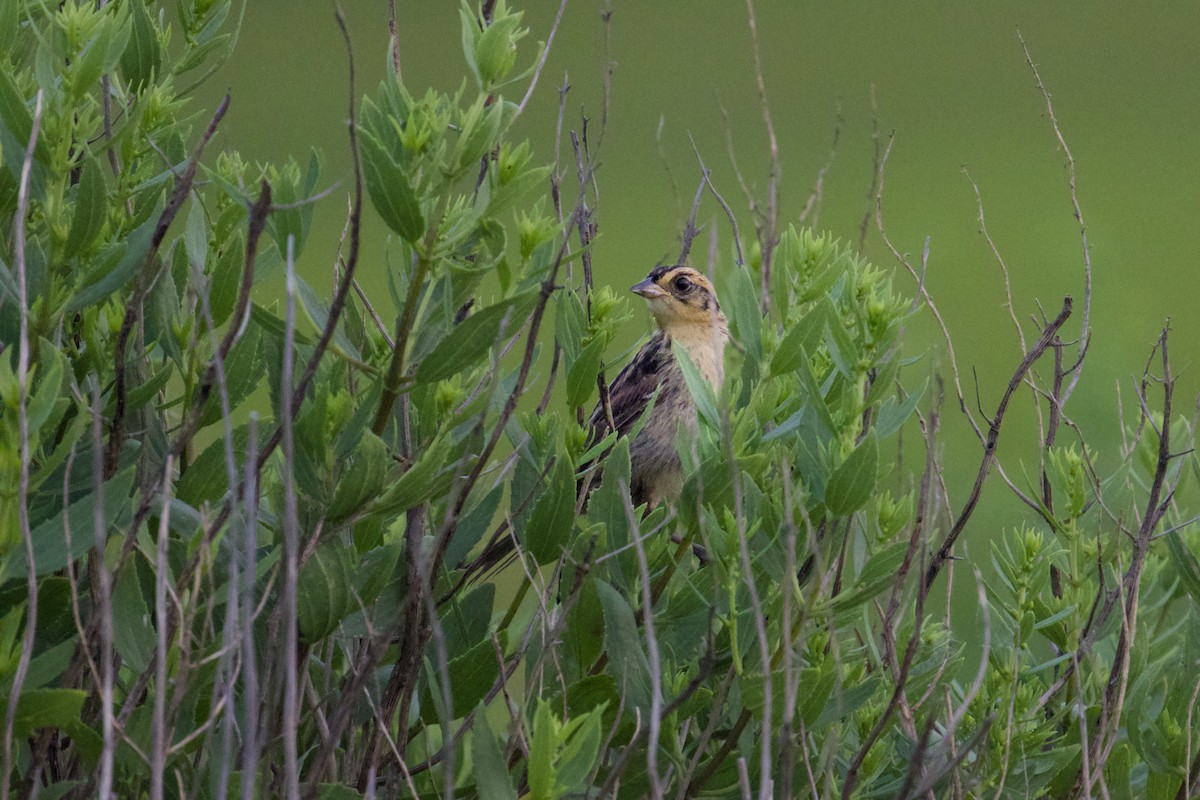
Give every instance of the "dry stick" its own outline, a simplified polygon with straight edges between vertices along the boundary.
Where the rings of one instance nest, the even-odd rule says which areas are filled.
[[[873,207],[877,209],[883,174],[882,170],[887,156],[885,152],[881,158],[878,109],[874,82],[869,87],[870,104],[872,113],[872,127],[873,165],[871,181],[867,194],[867,207],[860,225],[859,239],[857,248],[860,253],[864,248]],[[889,135],[888,152],[890,152],[892,137]],[[878,220],[878,210],[876,214]]]
[[[701,230],[696,224],[696,220],[701,200],[706,183],[706,174],[701,179],[695,194],[692,206],[681,237],[681,251],[677,260],[677,264],[685,264],[695,238]]]
[[[1097,547],[1097,572],[1100,579],[1100,584],[1076,651],[1074,661],[1066,666],[1063,673],[1039,698],[1035,711],[1043,708],[1049,700],[1063,688],[1075,670],[1075,662],[1088,653],[1099,637],[1101,630],[1111,614],[1122,593],[1123,582],[1109,591],[1105,589],[1103,565],[1101,561],[1102,548]],[[1160,439],[1160,448],[1162,434],[1152,420],[1144,399],[1146,380],[1151,365],[1148,361],[1142,384],[1142,392],[1138,395],[1142,413],[1137,436],[1131,446],[1135,445],[1140,437],[1142,425],[1148,422]],[[1161,493],[1166,469],[1160,474],[1157,469],[1154,480],[1159,484],[1153,491]],[[1138,536],[1134,537],[1135,543],[1141,536],[1140,531],[1150,513],[1152,506],[1148,505],[1147,512],[1140,523]],[[1166,501],[1161,504],[1162,514],[1167,510],[1170,500],[1171,489]],[[1151,351],[1151,361],[1158,349],[1159,341]],[[1125,530],[1118,519],[1120,530]]]
[[[92,619],[97,620],[100,642],[102,751],[97,767],[99,800],[109,800],[112,796],[115,749],[116,745],[113,706],[114,675],[113,622],[111,598],[112,578],[105,563],[105,504],[103,500],[102,470],[103,464],[101,422],[102,417],[101,390],[94,371],[90,376],[92,387],[92,431],[94,492],[97,499],[93,506],[93,547],[89,556],[92,566],[94,585],[94,609]]]
[[[242,645],[238,636],[238,618],[241,614],[240,602],[241,568],[237,545],[231,545],[230,580],[231,596],[227,604],[222,640],[228,644],[222,650],[217,673],[221,680],[214,683],[213,698],[220,694],[221,702],[231,708],[231,712],[223,717],[221,729],[221,747],[215,795],[225,796],[232,765],[232,740],[235,721],[233,712],[235,685],[240,675],[241,663],[235,656],[234,648]],[[223,430],[223,452],[227,486],[235,486],[238,481],[235,446],[233,441],[232,408],[223,360],[217,358],[213,363]],[[204,291],[200,264],[193,267],[197,277],[200,310],[215,351],[219,349],[215,333],[216,327],[211,311],[209,293]],[[169,483],[170,470],[163,469],[164,487]]]
[[[876,226],[886,247],[892,255],[910,274],[917,284],[917,292],[914,298],[914,307],[919,297],[923,297],[939,326],[946,344],[959,406],[980,441],[984,442],[984,436],[974,416],[967,405],[961,383],[954,346],[947,327],[925,284],[923,272],[919,275],[905,256],[901,254],[892,242],[883,224],[882,203],[886,165],[894,142],[894,133],[889,138],[881,159],[878,164],[875,199],[875,214]],[[928,239],[925,246],[928,252]]]
[[[738,467],[729,420],[725,418],[722,425],[727,457],[732,471],[735,515],[738,529],[739,552],[752,607],[765,678],[763,685],[763,702],[760,755],[759,800],[769,800],[772,796],[771,763],[771,749],[765,745],[771,740],[773,699],[773,682],[771,678],[772,663],[766,619],[753,571],[753,566],[748,542],[741,471]],[[784,642],[785,649],[791,643]]]
[[[1102,766],[1105,760],[1099,751],[1105,728],[1117,726],[1122,710],[1127,683],[1130,653],[1136,630],[1137,612],[1140,596],[1140,577],[1154,531],[1168,509],[1173,491],[1167,490],[1166,499],[1162,498],[1167,471],[1173,456],[1170,451],[1170,435],[1174,380],[1171,375],[1168,351],[1169,328],[1164,328],[1158,341],[1161,354],[1163,394],[1163,422],[1160,434],[1156,470],[1151,485],[1141,526],[1133,545],[1130,564],[1122,582],[1126,599],[1122,610],[1124,620],[1106,687],[1102,712],[1096,723],[1096,735],[1093,740],[1091,754],[1093,763]],[[1092,776],[1081,773],[1076,782],[1076,789],[1090,784]]]
[[[1063,404],[1073,394],[1082,372],[1082,365],[1087,353],[1090,342],[1090,314],[1092,294],[1092,278],[1093,274],[1086,228],[1076,189],[1076,167],[1074,159],[1063,135],[1055,115],[1050,95],[1033,60],[1023,37],[1018,29],[1017,34],[1028,65],[1033,73],[1038,87],[1045,101],[1049,118],[1057,140],[1067,159],[1068,183],[1074,215],[1078,224],[1083,254],[1085,283],[1079,356],[1075,364],[1068,371],[1073,375],[1063,394]]]
[[[639,526],[627,483],[623,479],[618,482],[626,516],[634,533],[633,540],[640,570],[642,594],[642,607],[651,685],[651,701],[647,748],[647,775],[650,785],[650,796],[656,800],[664,797],[664,787],[658,767],[658,752],[663,713],[663,696],[662,667],[655,627],[650,573],[644,546],[638,533]]]
[[[244,468],[246,490],[244,494],[245,511],[242,572],[243,582],[240,591],[242,596],[239,604],[243,612],[240,640],[242,652],[243,699],[245,710],[242,755],[241,800],[252,800],[255,795],[256,780],[259,773],[260,742],[258,737],[259,725],[259,701],[260,687],[253,626],[255,618],[254,603],[254,590],[256,582],[256,564],[258,505],[257,446],[258,426],[258,414],[251,412],[248,422],[247,449]]]
[[[19,449],[20,470],[17,495],[18,519],[27,569],[27,594],[25,627],[21,650],[12,680],[4,722],[3,753],[0,759],[0,800],[9,799],[15,719],[18,704],[32,657],[36,635],[38,590],[37,573],[28,505],[31,455],[28,407],[30,359],[28,287],[25,250],[29,189],[34,151],[40,131],[43,106],[43,94],[39,88],[36,98],[31,130],[22,165],[16,213],[14,219],[14,258],[18,285],[19,327],[17,372]]]
[[[695,783],[693,777],[708,743],[711,739],[719,722],[724,704],[737,674],[735,665],[731,665],[725,676],[709,709],[709,718],[697,742],[686,772],[680,772],[679,791],[676,796],[675,800],[686,800],[689,790]],[[818,797],[814,792],[813,798]]]
[[[775,243],[778,214],[778,191],[781,174],[779,149],[767,99],[761,57],[753,0],[746,0],[748,24],[750,30],[756,82],[765,126],[768,134],[770,162],[768,185],[768,197],[764,228],[760,233],[760,242],[762,263],[761,272],[761,307],[764,315],[770,311],[770,286],[771,258]]]
[[[436,565],[442,563],[446,547],[471,490],[481,475],[502,435],[507,421],[515,411],[517,403],[529,378],[539,329],[569,242],[568,233],[564,239],[550,273],[540,288],[538,303],[531,318],[527,342],[515,387],[503,407],[492,434],[461,487],[458,498],[447,510],[447,518],[438,535],[428,564]],[[349,721],[353,701],[369,676],[369,672],[389,645],[392,637],[389,631],[363,650],[351,671],[351,676],[330,719],[331,737],[321,746],[309,774],[310,790],[315,792],[317,783],[327,770],[335,747]],[[397,669],[405,673],[404,684],[411,684],[417,677],[423,644],[406,640],[400,654],[407,655],[410,663],[404,664],[397,660]],[[407,745],[408,726],[401,726],[402,739],[397,744],[402,753]],[[402,712],[411,694],[402,685],[396,694],[404,700]],[[407,618],[418,618],[417,612],[413,611]],[[410,583],[410,596],[417,585]]]
[[[291,414],[296,414],[337,327],[353,282],[359,256],[362,200],[362,173],[356,133],[353,59],[344,18],[339,8],[337,19],[346,42],[350,64],[350,113],[348,126],[355,173],[355,200],[351,223],[351,249],[338,290],[331,304],[327,321],[294,393]],[[220,350],[214,357],[224,360],[239,335],[242,321],[248,312],[258,242],[271,209],[269,184],[263,181],[259,200],[251,207],[244,270],[233,320]],[[178,454],[190,439],[211,387],[211,377],[206,376],[189,422],[184,425],[172,451]],[[225,498],[220,509],[205,531],[204,542],[210,542],[229,517],[235,502],[242,496],[245,487],[240,483]],[[148,676],[144,673],[131,688],[118,720],[122,722],[127,719],[146,688]],[[256,468],[260,470],[281,443],[282,429],[278,425],[260,451]],[[133,547],[133,536],[150,511],[151,499],[143,500],[135,515],[126,549]],[[181,586],[186,585],[195,574],[200,562],[194,557],[184,569],[179,580]],[[209,375],[214,372],[210,362]]]
[[[503,665],[491,688],[480,703],[485,707],[501,693],[507,694],[507,681],[524,657],[533,640],[533,633],[543,621],[540,616],[548,612],[544,605],[534,613],[521,644],[508,663]],[[556,641],[567,623],[569,613],[581,594],[583,583],[593,564],[591,546],[575,570],[575,579],[571,590],[563,604],[546,638],[547,641]],[[461,725],[439,751],[425,761],[411,768],[410,772],[414,775],[426,771],[444,760],[447,748],[454,746],[473,725],[476,709],[465,716]],[[539,662],[547,656],[544,650],[539,658]]]
[[[389,0],[389,28],[392,69],[398,82],[401,78],[401,54],[398,36],[398,32],[396,10],[396,0]]]
[[[1193,796],[1191,789],[1200,779],[1200,750],[1197,751],[1191,762],[1182,784],[1176,795],[1174,800],[1188,800]],[[1188,724],[1188,746],[1189,752],[1191,747],[1191,730],[1192,707],[1189,707]],[[1196,696],[1194,692],[1191,706],[1195,706]]]
[[[168,620],[168,598],[167,583],[169,576],[169,566],[167,548],[169,537],[170,503],[170,484],[165,482],[161,491],[162,505],[156,550],[155,575],[155,624],[156,638],[155,661],[155,692],[152,715],[150,800],[163,800],[166,761],[169,742],[166,723],[167,675],[167,658],[169,643],[167,636]],[[173,457],[169,452],[165,458],[163,472],[169,475],[173,470]]]
[[[110,424],[109,442],[105,455],[104,474],[106,481],[115,474],[125,437],[126,390],[125,385],[125,353],[129,338],[140,316],[150,270],[170,226],[190,193],[200,158],[229,107],[230,95],[225,94],[182,174],[177,177],[176,184],[156,224],[142,270],[136,280],[135,288],[127,306],[115,347],[114,394],[115,411]]]
[[[239,335],[237,321],[248,313],[250,290],[253,278],[258,241],[265,228],[266,218],[270,208],[270,185],[263,181],[261,197],[251,208],[242,283],[230,327],[210,362],[197,392],[197,399],[187,417],[181,425],[169,451],[177,458],[186,450],[188,443],[198,428],[213,387],[218,384],[217,375]],[[212,542],[216,532],[227,517],[232,499],[227,496],[223,511],[206,531],[197,554],[186,565],[177,581],[177,586],[182,592],[196,576],[205,550]],[[163,483],[152,492],[147,492],[138,507],[130,524],[122,552],[122,563],[131,555],[136,546],[136,534],[152,510],[156,493],[164,483],[170,483],[170,476],[164,473],[161,479]],[[152,670],[146,670],[132,685],[116,720],[122,727],[146,691]],[[174,635],[176,624],[173,619],[168,638]],[[88,630],[94,631],[94,624]]]
[[[982,492],[983,485],[995,456],[995,451],[1002,423],[1009,403],[1015,391],[1034,362],[1043,354],[1072,312],[1072,299],[1068,295],[1064,299],[1062,309],[1059,314],[1044,330],[1038,341],[1026,355],[1011,378],[994,416],[990,421],[988,433],[984,443],[984,453],[972,492],[949,532],[931,561],[925,577],[926,588],[931,584],[947,559],[954,544],[973,512]]]
[[[821,203],[823,199],[824,183],[827,173],[831,169],[838,149],[841,131],[844,121],[840,101],[837,106],[837,114],[832,143],[826,158],[816,177],[813,188],[798,217],[798,221],[804,223],[812,213],[811,227],[816,228],[818,224]],[[873,187],[872,192],[868,194],[868,202],[873,192]]]
[[[582,211],[575,216],[576,225],[581,249],[581,258],[584,276],[584,292],[586,300],[586,312],[589,325],[592,321],[592,300],[591,295],[594,283],[593,277],[591,244],[597,232],[597,226],[593,219],[593,210],[586,205],[586,194],[583,188],[594,178],[595,164],[589,151],[586,168],[578,137],[573,130],[570,135],[576,160],[577,175],[581,188],[580,206]],[[610,390],[603,366],[598,370],[596,379],[600,405],[610,430],[616,429],[612,411]],[[544,398],[548,398],[550,389],[553,384],[554,375],[552,366],[551,376],[548,381]],[[555,343],[555,367],[561,350],[556,338]],[[586,132],[586,118],[583,128]],[[584,148],[587,146],[585,137]],[[590,475],[587,484],[591,482]]]
[[[973,570],[976,582],[977,600],[981,612],[982,630],[982,650],[976,675],[958,707],[947,722],[942,734],[943,738],[953,743],[955,734],[982,688],[983,683],[989,672],[991,647],[991,627],[990,614],[986,591],[981,572],[976,568]],[[930,784],[939,779],[940,775],[928,775],[925,782]],[[946,774],[953,768],[952,764],[942,774]],[[963,752],[970,752],[971,748],[969,744]]]
[[[914,616],[914,628],[901,663],[899,673],[895,681],[895,687],[885,708],[852,760],[843,783],[841,797],[845,800],[849,800],[857,783],[859,771],[868,754],[891,720],[892,715],[896,712],[904,695],[908,677],[920,640],[920,636],[924,618],[924,605],[931,586],[927,583],[918,586]]]
[[[530,99],[539,80],[564,13],[567,0],[562,0],[544,46],[530,83],[522,100],[517,109],[515,116],[519,116],[524,110]]]
[[[284,676],[283,719],[284,778],[288,800],[296,800],[299,796],[298,740],[299,713],[298,664],[298,608],[297,587],[299,566],[298,523],[297,499],[293,473],[294,457],[294,412],[292,408],[296,294],[297,286],[294,271],[294,238],[289,235],[287,245],[286,310],[281,386],[281,401],[283,416],[281,427],[284,465],[282,469],[284,501],[283,537],[284,580],[282,590],[283,619],[282,623]]]
[[[703,684],[712,673],[714,663],[710,653],[701,661],[701,670],[697,675],[679,695],[662,709],[662,717],[669,717],[686,703]],[[614,787],[628,765],[629,760],[635,747],[646,733],[646,728],[639,728],[634,734],[615,763],[597,797],[613,797]],[[731,685],[734,671],[731,666],[728,680]],[[723,699],[719,697],[714,707],[718,707],[723,704]],[[724,690],[728,693],[728,685]]]
[[[692,140],[693,148],[705,182],[725,213],[730,223],[737,255],[736,266],[741,267],[745,264],[745,260],[738,227],[734,213],[728,204],[712,182],[709,171],[702,158],[694,140]]]

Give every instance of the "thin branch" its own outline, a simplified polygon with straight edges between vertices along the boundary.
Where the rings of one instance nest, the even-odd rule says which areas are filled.
[[[949,532],[931,561],[925,579],[926,586],[932,583],[945,562],[950,556],[950,551],[971,516],[980,497],[985,479],[995,458],[995,451],[1007,407],[1014,393],[1035,361],[1043,354],[1071,313],[1073,304],[1070,296],[1064,298],[1062,309],[1057,317],[1044,330],[1039,340],[1026,355],[1010,379],[996,412],[990,421],[988,434],[984,443],[984,453],[971,494]]]
[[[1046,87],[1019,28],[1017,34],[1028,65],[1034,75],[1038,88],[1046,103],[1047,113],[1057,140],[1067,159],[1068,184],[1074,215],[1079,227],[1084,267],[1084,297],[1079,355],[1076,362],[1070,370],[1072,378],[1063,392],[1062,400],[1063,404],[1073,394],[1082,372],[1082,367],[1091,340],[1090,317],[1092,295],[1093,273],[1086,227],[1076,189],[1076,165],[1072,154],[1062,133],[1054,111],[1050,93]]]
[[[761,305],[764,315],[770,310],[770,277],[772,265],[772,253],[775,245],[778,213],[778,192],[781,175],[780,153],[766,93],[756,19],[753,0],[746,0],[748,23],[750,29],[756,82],[764,121],[768,136],[769,158],[768,197],[764,228],[760,233],[760,244],[762,255],[761,282]]]
[[[26,255],[26,217],[28,213],[29,193],[34,152],[41,129],[43,94],[40,88],[36,96],[30,137],[23,158],[14,224],[14,257],[18,287],[19,320],[17,378],[18,399],[19,471],[17,502],[18,521],[26,564],[27,575],[25,627],[21,649],[12,679],[4,722],[3,751],[0,761],[0,800],[9,799],[16,712],[33,653],[37,626],[38,598],[37,572],[28,503],[30,487],[30,465],[33,459],[30,447],[29,412],[28,407],[31,352],[29,337],[29,306]]]
[[[545,64],[565,10],[567,0],[561,0],[556,16],[548,35],[547,40],[535,69],[528,88],[517,109],[515,116],[520,116],[531,98],[541,75],[542,70]]]

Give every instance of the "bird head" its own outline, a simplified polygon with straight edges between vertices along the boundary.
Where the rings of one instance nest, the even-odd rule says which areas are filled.
[[[723,328],[724,319],[712,284],[705,275],[690,267],[681,265],[655,267],[644,280],[633,286],[630,290],[647,300],[652,314],[660,328],[670,335]]]

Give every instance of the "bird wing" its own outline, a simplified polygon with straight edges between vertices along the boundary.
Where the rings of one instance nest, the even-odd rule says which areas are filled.
[[[613,421],[619,435],[626,435],[639,420],[659,385],[665,371],[666,361],[673,357],[665,334],[659,329],[618,375],[608,388]],[[610,429],[602,400],[594,409],[590,422],[594,440],[599,441]]]

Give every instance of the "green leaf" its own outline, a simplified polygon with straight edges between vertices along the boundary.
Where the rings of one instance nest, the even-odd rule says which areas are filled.
[[[20,16],[21,4],[17,2],[0,3],[0,52],[12,53],[20,28]]]
[[[245,256],[245,243],[243,234],[239,233],[227,241],[216,260],[209,278],[209,303],[215,326],[223,325],[233,313],[240,288]]]
[[[23,167],[24,153],[28,145],[32,130],[32,117],[31,106],[14,80],[14,70],[4,68],[0,73],[0,141],[0,154],[14,181],[19,181]],[[51,159],[47,137],[43,136],[36,141],[34,149],[34,160],[30,182],[30,198],[38,198],[43,194],[46,176],[46,165]],[[0,3],[5,6],[14,5],[10,2]]]
[[[476,786],[480,800],[518,800],[503,754],[501,744],[486,723],[486,708],[481,705],[476,716],[479,721],[472,732],[472,752]]]
[[[555,314],[556,338],[569,365],[579,358],[582,347],[582,341],[587,327],[585,310],[576,292],[568,289],[557,293],[555,297]]]
[[[763,356],[762,338],[761,334],[762,318],[754,284],[747,269],[739,267],[734,269],[730,275],[728,285],[730,301],[729,307],[731,327],[735,337],[746,349],[746,354],[756,361],[761,361]]]
[[[841,315],[831,299],[827,296],[820,301],[824,308],[827,335],[825,339],[831,359],[839,371],[848,379],[852,381],[856,379],[858,371],[859,353],[855,344],[845,329]]]
[[[1174,531],[1164,536],[1170,554],[1184,587],[1195,603],[1200,606],[1200,563],[1183,541],[1179,531]]]
[[[623,596],[604,581],[596,580],[596,588],[604,611],[605,623],[605,648],[609,658],[607,669],[616,681],[619,692],[635,707],[645,710],[650,707],[649,663],[643,650],[632,608]]]
[[[889,397],[881,407],[874,426],[875,433],[879,437],[886,437],[898,430],[911,415],[923,396],[928,384],[928,378],[926,378],[919,388],[909,394],[903,401],[897,402],[894,397]]]
[[[495,602],[496,588],[495,583],[484,583],[472,590],[464,598],[456,595],[448,601],[449,607],[442,615],[442,622],[447,650],[451,657],[456,657],[485,639],[490,625]]]
[[[527,766],[530,800],[551,800],[557,796],[554,791],[556,782],[554,763],[554,756],[558,742],[557,722],[547,700],[539,697],[533,724],[533,729]]]
[[[133,0],[128,4],[131,9],[130,20],[130,39],[120,59],[120,71],[125,80],[135,92],[150,84],[152,80],[161,70],[161,54],[156,29],[142,0]]]
[[[625,507],[626,502],[630,502],[629,487],[631,478],[630,437],[621,437],[616,443],[604,463],[604,469],[600,487],[591,493],[588,501],[587,516],[590,521],[604,524],[606,532],[606,547],[611,552],[621,551],[608,561],[610,578],[620,586],[629,585],[636,569],[636,552],[626,547],[631,541],[631,535],[638,535],[637,531],[631,532],[631,523]]]
[[[719,429],[719,420],[713,388],[701,374],[684,348],[676,342],[672,344],[673,353],[681,368],[688,389],[702,419],[715,429]]]
[[[445,553],[444,563],[449,567],[454,567],[462,562],[475,544],[479,542],[494,518],[504,492],[504,484],[498,484],[480,501],[461,517],[451,537]]]
[[[175,492],[178,499],[191,506],[199,508],[206,502],[214,502],[222,497],[228,489],[228,478],[225,465],[225,440],[223,436],[213,441],[188,467],[186,471],[176,484]],[[241,425],[233,428],[232,445],[235,455],[245,453],[250,438],[247,426]]]
[[[496,186],[493,190],[486,206],[486,212],[493,217],[498,216],[513,205],[532,189],[548,180],[552,169],[549,165],[543,167],[527,168],[516,175],[502,185]]]
[[[451,659],[448,666],[451,693],[452,707],[449,711],[450,719],[459,719],[482,701],[491,688],[496,679],[498,667],[495,646],[489,637],[479,642],[459,656]],[[437,707],[441,701],[441,683],[439,678],[430,681],[426,691],[426,698],[421,704],[421,719],[432,725],[438,721]],[[502,631],[498,635],[502,651],[507,639],[507,633]]]
[[[125,237],[121,254],[117,262],[99,272],[94,271],[85,277],[83,285],[68,302],[65,310],[69,313],[83,309],[105,299],[114,292],[128,284],[145,261],[157,223],[158,213],[152,213],[149,218]],[[103,264],[108,265],[110,260],[105,258]]]
[[[50,417],[60,399],[66,359],[57,349],[48,346],[43,349],[43,353],[51,353],[50,357],[43,359],[44,371],[38,378],[37,385],[28,401],[27,410],[27,425],[32,437]]]
[[[592,390],[596,388],[596,378],[600,368],[601,360],[604,350],[604,341],[602,337],[597,337],[584,349],[577,359],[570,362],[567,374],[567,402],[569,407],[573,408],[583,405],[590,396]]]
[[[395,577],[397,565],[403,548],[400,542],[396,541],[375,548],[367,552],[356,574],[356,589],[359,599],[364,605],[368,605],[376,599],[384,587]]]
[[[119,573],[115,582],[112,597],[113,627],[113,646],[124,662],[138,674],[148,669],[156,646],[156,638],[149,611],[142,592],[135,563],[130,561]]]
[[[1107,796],[1113,800],[1133,800],[1134,795],[1132,789],[1130,749],[1128,743],[1122,743],[1114,748],[1105,763],[1105,783],[1107,790]]]
[[[38,576],[57,572],[68,563],[82,557],[95,543],[93,515],[97,502],[102,503],[105,539],[108,531],[124,513],[130,510],[129,496],[134,482],[135,470],[126,468],[102,486],[99,500],[94,492],[69,505],[65,512],[66,524],[70,528],[71,545],[68,551],[63,512],[57,513],[34,528],[32,532],[36,568]],[[4,575],[5,579],[24,578],[27,574],[27,566],[23,550],[18,549],[9,553]]]
[[[419,200],[403,167],[396,163],[383,145],[370,133],[363,128],[360,133],[364,180],[373,204],[385,223],[405,240],[414,245],[421,240],[425,232],[425,224]]]
[[[576,727],[565,747],[559,752],[557,782],[567,795],[581,790],[594,765],[601,741],[601,725],[605,705],[602,704],[580,718],[571,720],[571,725]]]
[[[352,591],[353,581],[351,561],[347,549],[335,543],[330,543],[320,547],[301,567],[297,582],[297,610],[300,633],[306,643],[315,643],[334,631],[342,619],[350,613],[356,606]]]
[[[528,551],[539,564],[552,563],[558,559],[570,541],[574,526],[576,494],[573,469],[569,458],[560,454],[551,475],[549,486],[538,499],[529,518],[525,533],[525,544]]]
[[[905,541],[891,543],[869,558],[851,589],[837,596],[833,601],[833,608],[839,612],[849,611],[872,599],[893,583],[907,551],[909,543]]]
[[[866,437],[845,460],[834,469],[826,486],[824,502],[829,511],[838,516],[847,516],[859,510],[870,498],[876,484],[879,453],[876,436],[872,431]]]
[[[129,24],[125,18],[108,15],[97,28],[94,36],[79,52],[71,68],[70,84],[74,97],[79,100],[93,91],[102,74],[112,71],[125,50],[131,33]]]
[[[250,326],[246,333],[233,349],[224,364],[225,390],[231,410],[238,408],[249,396],[262,386],[267,370],[262,335],[257,326]],[[222,420],[222,405],[218,386],[214,386],[207,400],[199,423],[202,428]]]
[[[365,431],[346,471],[339,477],[328,513],[330,522],[340,522],[367,508],[370,502],[383,488],[389,463],[387,447],[382,440],[369,431]]]
[[[191,265],[202,273],[207,261],[209,248],[208,227],[203,206],[198,202],[192,202],[187,217],[183,239],[185,251]]]
[[[432,486],[432,480],[444,464],[449,451],[449,443],[446,438],[442,437],[429,444],[419,458],[392,484],[390,488],[373,503],[370,509],[372,513],[395,515],[419,504],[429,497],[431,491],[436,487]]]
[[[328,322],[329,313],[328,309],[309,285],[300,276],[296,275],[298,293],[303,308],[316,330],[324,330]],[[340,325],[333,330],[333,342],[342,352],[355,358],[359,358],[359,350],[346,336]]]
[[[63,256],[68,259],[88,247],[102,230],[106,217],[107,188],[101,163],[89,154],[83,161],[78,187],[76,186],[74,212]]]
[[[804,364],[805,354],[813,352],[821,342],[826,322],[824,305],[816,305],[800,321],[790,327],[771,360],[770,371],[773,376],[781,375],[794,371]]]
[[[419,365],[416,372],[417,383],[429,383],[446,379],[475,364],[494,346],[498,346],[501,336],[512,336],[524,323],[537,301],[538,290],[534,289],[509,299],[498,302],[474,314],[453,328],[450,332]]]
[[[21,739],[28,738],[34,731],[44,728],[69,728],[80,724],[80,713],[88,694],[81,690],[67,689],[36,689],[22,692],[18,699],[13,726],[14,736]],[[0,700],[0,719],[7,714],[8,704],[8,691]]]

